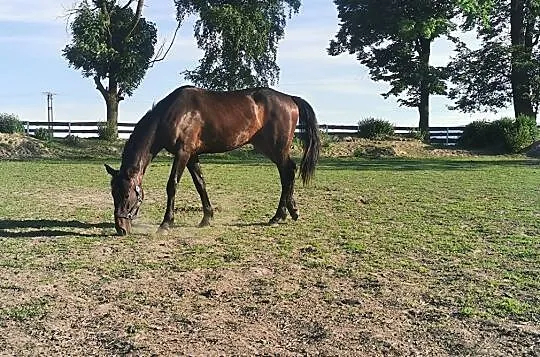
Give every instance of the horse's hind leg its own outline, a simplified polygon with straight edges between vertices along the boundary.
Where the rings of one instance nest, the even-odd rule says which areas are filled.
[[[269,223],[271,224],[275,224],[286,219],[287,209],[295,221],[298,217],[298,213],[293,196],[296,165],[293,160],[292,161],[289,156],[284,162],[277,164],[280,176],[282,189],[280,199],[276,213]]]
[[[210,225],[210,222],[213,217],[213,209],[210,202],[206,189],[206,185],[202,174],[201,167],[198,156],[194,156],[187,162],[187,167],[192,177],[195,186],[198,193],[199,193],[202,204],[204,215],[201,222],[200,221],[199,227],[202,227]]]
[[[294,192],[294,188],[296,172],[296,165],[294,161],[289,157],[288,162],[289,160],[289,165],[293,169],[289,168],[288,173],[288,185],[287,208],[293,220],[297,220],[299,216],[297,207],[293,196]]]

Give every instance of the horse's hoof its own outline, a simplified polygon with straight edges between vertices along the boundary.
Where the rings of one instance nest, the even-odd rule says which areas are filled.
[[[269,222],[268,224],[271,226],[277,226],[280,222],[284,222],[285,220],[285,218],[281,217],[273,217]]]
[[[169,231],[170,225],[167,223],[162,223],[159,227],[156,233],[159,234],[167,234]]]
[[[208,219],[204,219],[199,223],[198,227],[201,228],[210,226],[210,221]]]
[[[299,215],[297,211],[294,211],[290,213],[291,217],[294,221],[297,221],[299,217]]]

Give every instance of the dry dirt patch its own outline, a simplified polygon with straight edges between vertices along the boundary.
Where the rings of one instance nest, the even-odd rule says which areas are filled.
[[[335,276],[331,271],[306,269],[301,266],[267,258],[264,264],[253,260],[250,264],[212,269],[174,270],[175,246],[190,243],[168,237],[147,240],[143,254],[140,246],[129,246],[125,240],[108,246],[98,244],[89,251],[87,258],[101,262],[76,275],[71,272],[54,268],[16,276],[0,268],[0,273],[7,274],[14,288],[25,287],[16,293],[31,305],[43,300],[43,313],[32,316],[23,321],[13,318],[2,321],[6,334],[0,337],[0,346],[15,354],[62,354],[68,351],[76,355],[116,355],[120,356],[159,355],[227,356],[231,355],[336,356],[354,356],[471,355],[480,356],[537,355],[540,331],[512,324],[481,324],[472,319],[462,320],[454,318],[448,306],[421,305],[425,291],[415,285],[404,285],[399,281],[382,274],[355,278]],[[145,269],[121,272],[99,268],[109,266],[116,258],[129,256],[146,265],[154,258],[171,260],[170,268]],[[3,299],[14,292],[4,287],[0,292]],[[47,279],[55,282],[47,285]]]
[[[337,140],[323,145],[322,151],[322,155],[328,157],[349,157],[353,156],[374,158],[391,157],[457,157],[474,156],[475,154],[469,151],[450,147],[446,148],[442,147],[434,147],[417,139],[396,137],[388,140],[371,140],[360,138],[347,137],[342,140]]]
[[[348,137],[343,139],[335,139],[325,144],[323,139],[322,156],[329,157],[350,157],[354,156],[375,158],[390,157],[455,157],[476,156],[472,151],[453,148],[434,147],[424,143],[417,139],[397,137],[386,140],[371,140],[359,138]],[[0,133],[0,159],[47,158],[56,156],[56,151],[46,145],[42,141],[26,135],[20,134],[6,134]],[[99,146],[99,155],[103,154],[110,155],[118,155],[120,151],[119,147],[108,145]],[[302,148],[295,146],[292,151],[300,156],[302,152]]]
[[[51,149],[47,148],[44,143],[39,140],[23,134],[10,134],[0,133],[0,159],[16,159],[38,157],[52,157],[53,153]]]

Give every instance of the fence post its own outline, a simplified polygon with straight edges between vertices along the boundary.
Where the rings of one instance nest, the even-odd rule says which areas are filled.
[[[29,125],[30,127],[29,121],[26,121],[26,134],[29,135],[30,135],[30,130]]]
[[[446,131],[446,146],[450,145],[449,144],[449,129],[447,126]]]
[[[68,136],[71,136],[71,122],[68,122]]]

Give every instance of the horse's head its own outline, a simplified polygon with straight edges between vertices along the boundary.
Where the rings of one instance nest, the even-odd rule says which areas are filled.
[[[134,178],[122,173],[106,164],[105,163],[106,170],[111,176],[111,191],[114,202],[114,209],[115,227],[118,235],[125,235],[129,233],[131,229],[131,221],[136,218],[141,204],[144,197],[144,193],[142,188],[139,183],[138,184]]]

